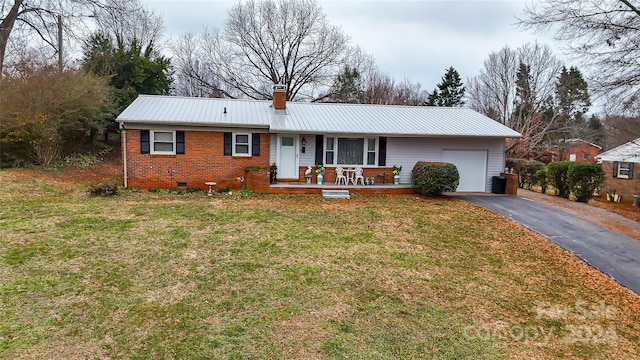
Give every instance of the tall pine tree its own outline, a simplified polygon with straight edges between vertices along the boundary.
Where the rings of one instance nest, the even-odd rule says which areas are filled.
[[[330,91],[330,96],[327,97],[327,102],[344,103],[354,103],[358,104],[365,103],[365,92],[361,75],[357,69],[346,65],[336,79]]]
[[[572,67],[568,70],[563,67],[556,86],[556,96],[561,113],[568,118],[575,120],[582,120],[591,105],[590,98],[588,91],[588,86],[581,73],[576,67]]]
[[[427,105],[434,106],[452,107],[465,105],[463,99],[465,91],[465,87],[464,87],[459,74],[453,67],[450,67],[442,78],[442,82],[438,84],[436,89],[428,96]]]

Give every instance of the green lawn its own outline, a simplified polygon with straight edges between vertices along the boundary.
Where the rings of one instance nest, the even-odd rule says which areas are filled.
[[[37,177],[29,178],[4,169],[0,174],[0,357],[8,358],[263,359],[431,359],[574,358],[639,358],[640,298],[533,233],[493,213],[455,199],[408,196],[355,196],[350,200],[323,200],[319,195],[242,197],[216,194],[212,199],[201,193],[181,195],[125,191],[110,199],[89,197],[82,186]]]

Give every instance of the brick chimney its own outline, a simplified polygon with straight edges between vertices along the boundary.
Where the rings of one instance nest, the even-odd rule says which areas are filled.
[[[275,84],[273,87],[273,105],[274,109],[279,110],[285,110],[286,108],[286,98],[287,94],[286,89],[286,85],[280,84]]]

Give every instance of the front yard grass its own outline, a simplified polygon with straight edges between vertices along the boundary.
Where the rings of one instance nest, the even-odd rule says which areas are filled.
[[[113,198],[90,198],[80,185],[17,177],[12,171],[1,171],[0,185],[0,358],[73,358],[369,359],[639,358],[640,298],[545,239],[492,212],[455,199],[408,196],[353,196],[351,200],[324,200],[318,195],[292,196],[256,195],[246,198],[218,194],[210,198],[201,193],[180,195],[125,191]]]

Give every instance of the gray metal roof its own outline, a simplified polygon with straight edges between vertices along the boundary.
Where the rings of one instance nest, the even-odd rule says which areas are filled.
[[[596,158],[600,161],[605,161],[636,162],[640,162],[640,138],[638,138],[607,151],[600,154]]]
[[[128,122],[177,125],[249,127],[269,127],[272,114],[269,108],[270,102],[264,101],[254,101],[225,99],[180,97],[174,96],[140,95],[117,117],[116,121],[124,123]]]
[[[288,102],[286,110],[274,110],[270,101],[261,101],[141,95],[117,117],[116,121],[125,123],[129,122],[174,125],[222,126],[241,127],[268,127],[272,133],[290,132],[295,133],[368,134],[391,136],[442,136],[521,137],[519,133],[473,110],[465,108],[355,104],[313,103]]]

